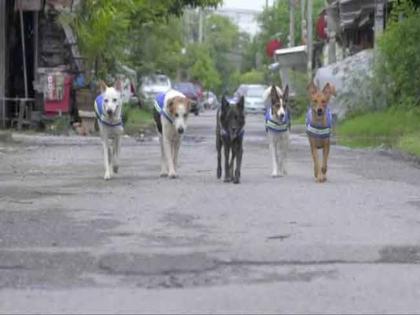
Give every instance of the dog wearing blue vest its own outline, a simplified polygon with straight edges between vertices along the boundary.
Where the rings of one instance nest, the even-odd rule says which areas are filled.
[[[312,81],[308,87],[311,102],[306,117],[306,132],[308,136],[314,165],[314,175],[317,183],[324,183],[327,179],[326,173],[327,175],[328,160],[330,149],[330,139],[332,128],[332,113],[328,106],[331,96],[335,95],[335,88],[331,83],[326,83],[322,90],[318,89]],[[318,156],[318,149],[322,149],[323,158],[322,156],[322,163]]]
[[[114,87],[109,87],[101,80],[100,85],[101,94],[95,99],[94,108],[98,123],[104,151],[104,160],[105,172],[104,179],[109,180],[114,174],[118,173],[119,165],[120,142],[120,138],[123,133],[122,112],[122,103],[121,92],[122,88],[118,80]]]
[[[177,168],[179,150],[183,135],[186,132],[188,115],[190,110],[190,101],[185,95],[178,91],[172,89],[156,96],[155,101],[154,118],[159,136],[159,140],[161,149],[161,169],[160,176],[163,177],[176,178],[177,176],[176,168]]]
[[[287,175],[287,159],[289,147],[289,134],[291,123],[291,118],[290,111],[288,108],[288,103],[289,89],[287,85],[283,91],[277,86],[272,85],[264,93],[263,97],[267,105],[265,119],[265,127],[269,144],[270,151],[272,159],[272,177],[281,177]]]
[[[228,101],[224,95],[222,98],[221,107],[217,110],[216,137],[217,161],[217,178],[220,179],[222,175],[222,167],[221,163],[222,147],[224,147],[224,151],[225,173],[224,182],[233,182],[235,185],[240,183],[242,157],[243,153],[243,142],[245,121],[244,104],[244,96]],[[234,172],[235,160],[236,162],[236,167]]]

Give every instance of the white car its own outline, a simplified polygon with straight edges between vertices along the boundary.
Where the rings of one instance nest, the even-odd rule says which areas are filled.
[[[243,95],[245,98],[245,113],[265,113],[266,107],[263,97],[264,91],[268,88],[266,85],[256,84],[241,84],[235,93],[235,97],[239,97]]]
[[[150,75],[143,78],[141,83],[140,94],[143,100],[147,100],[154,99],[158,94],[167,92],[172,86],[171,81],[168,76],[161,74],[154,75]]]

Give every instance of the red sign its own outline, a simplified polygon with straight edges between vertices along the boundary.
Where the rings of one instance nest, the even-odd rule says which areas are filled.
[[[316,25],[316,29],[317,35],[319,39],[326,40],[327,38],[326,27],[327,29],[327,22],[325,14],[321,14],[318,19]]]
[[[281,48],[282,46],[282,42],[276,39],[272,39],[274,40],[269,41],[266,46],[266,52],[267,56],[271,58],[273,57],[276,50]]]

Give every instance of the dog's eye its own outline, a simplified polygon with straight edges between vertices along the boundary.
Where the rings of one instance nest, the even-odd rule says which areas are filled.
[[[177,114],[176,112],[175,117],[177,117],[178,119],[179,115],[178,112]]]
[[[238,116],[236,114],[234,117],[235,120],[238,120]]]
[[[187,118],[188,116],[188,114],[184,114],[184,118]]]
[[[116,101],[117,103],[117,99],[115,97],[112,101],[115,103]]]
[[[108,99],[104,99],[104,103],[108,103],[110,101]]]

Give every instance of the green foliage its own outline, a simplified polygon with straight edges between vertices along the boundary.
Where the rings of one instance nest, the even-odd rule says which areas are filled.
[[[122,115],[124,123],[124,129],[126,133],[130,134],[134,134],[140,132],[145,129],[149,127],[153,124],[153,117],[152,112],[145,109],[141,109],[136,105],[128,103],[123,105],[123,113]]]
[[[419,21],[420,17],[420,10],[415,10],[409,1],[400,1],[400,4],[395,7],[393,11],[391,22],[385,32],[379,40],[380,54],[381,59],[376,70],[376,77],[384,78],[391,82],[387,85],[388,91],[388,96],[392,103],[401,103],[413,105],[420,105],[420,99],[420,25]],[[397,18],[403,14],[404,18],[398,22]]]
[[[210,6],[215,6],[221,3],[221,0],[99,0],[82,0],[76,12],[72,13],[63,13],[62,19],[66,20],[75,31],[82,54],[87,58],[87,65],[89,70],[95,65],[98,76],[104,77],[105,73],[111,73],[116,61],[125,61],[128,57],[128,43],[132,41],[134,33],[149,23],[161,23],[166,21],[172,16],[180,16],[186,6],[196,7],[197,6],[205,7]]]
[[[254,70],[247,72],[240,75],[240,79],[239,79],[241,84],[264,84],[265,82],[265,77],[264,72],[262,72],[257,70]]]
[[[208,48],[204,45],[197,45],[194,47],[189,47],[192,51],[192,58],[193,64],[190,69],[190,74],[191,78],[195,81],[199,81],[207,89],[213,90],[220,88],[221,80],[218,72],[215,67],[213,60],[210,55]]]

